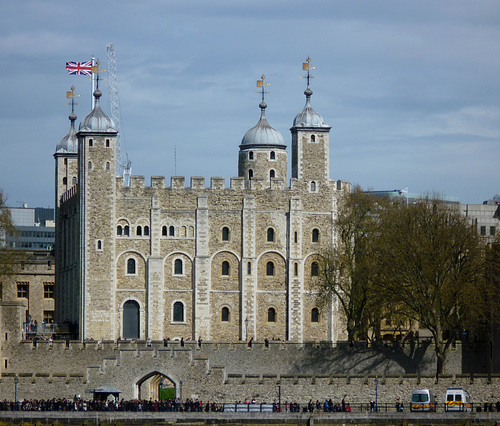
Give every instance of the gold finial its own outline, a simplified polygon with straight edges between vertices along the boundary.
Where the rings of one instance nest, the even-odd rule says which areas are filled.
[[[265,90],[265,86],[270,86],[270,83],[267,83],[265,80],[266,78],[264,74],[263,73],[260,80],[257,80],[257,87],[259,87],[262,89],[256,93],[260,93],[262,97],[262,101],[264,101],[265,92],[266,93],[270,93]]]
[[[80,95],[75,93],[75,86],[71,86],[71,87],[70,91],[67,91],[66,94],[67,99],[71,99],[71,103],[67,103],[64,105],[71,105],[72,112],[74,112],[74,106],[79,104],[77,103],[75,103],[75,98],[80,96]]]
[[[305,71],[307,71],[307,74],[303,76],[300,77],[303,78],[307,78],[307,87],[309,87],[309,83],[311,78],[315,78],[316,77],[311,75],[311,71],[315,69],[315,66],[312,66],[310,62],[311,62],[310,57],[308,57],[306,61],[306,62],[303,63],[303,68],[301,68]]]

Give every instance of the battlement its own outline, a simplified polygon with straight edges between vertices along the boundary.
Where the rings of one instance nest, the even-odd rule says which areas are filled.
[[[130,177],[130,188],[135,189],[147,188],[162,189],[185,189],[204,190],[208,189],[217,190],[223,190],[227,189],[236,190],[253,190],[257,191],[264,190],[277,190],[281,191],[292,190],[298,190],[302,184],[297,178],[290,178],[290,185],[287,186],[285,180],[280,178],[272,178],[270,183],[265,180],[256,178],[248,180],[243,177],[230,177],[229,186],[226,186],[226,181],[224,177],[211,177],[209,186],[207,187],[205,177],[197,176],[191,176],[189,186],[186,186],[186,178],[182,176],[172,176],[170,179],[170,186],[166,186],[166,178],[163,176],[151,176],[150,186],[146,186],[144,175],[134,175]],[[345,190],[350,188],[350,183],[343,180],[330,180],[328,184],[336,190]],[[116,176],[117,189],[123,187],[123,176]]]
[[[61,196],[61,203],[64,203],[73,198],[78,191],[78,185],[76,185],[72,187]]]

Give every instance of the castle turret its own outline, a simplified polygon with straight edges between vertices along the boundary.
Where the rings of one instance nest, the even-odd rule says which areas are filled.
[[[77,117],[74,111],[74,85],[68,93],[67,91],[67,97],[72,99],[72,108],[70,116],[69,114],[70,126],[70,131],[61,140],[56,147],[56,152],[54,153],[55,163],[55,192],[56,198],[55,202],[56,210],[60,203],[60,197],[67,191],[77,183],[78,172],[77,167],[78,140],[76,135],[75,124]]]
[[[317,191],[322,183],[326,183],[329,179],[329,134],[331,127],[324,123],[322,116],[313,109],[311,105],[311,97],[313,93],[309,86],[310,78],[310,60],[309,57],[303,67],[307,72],[307,87],[304,93],[306,96],[306,103],[303,109],[295,118],[291,129],[292,137],[292,177],[307,182],[311,191]]]
[[[262,87],[262,99],[260,104],[261,114],[259,121],[254,127],[247,131],[242,140],[240,147],[239,157],[238,176],[243,177],[248,180],[253,179],[257,179],[262,180],[270,184],[273,179],[281,179],[286,182],[287,178],[287,155],[286,146],[283,137],[279,132],[269,125],[265,115],[265,109],[268,107],[264,100],[265,75],[257,83],[258,87]]]

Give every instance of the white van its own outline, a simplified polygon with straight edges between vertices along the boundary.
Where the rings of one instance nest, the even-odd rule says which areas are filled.
[[[436,412],[436,401],[435,397],[431,391],[427,389],[421,389],[419,390],[413,390],[411,398],[410,411],[413,412]]]
[[[469,393],[465,390],[461,388],[448,388],[446,392],[446,400],[445,411],[472,411],[471,403],[472,403]]]

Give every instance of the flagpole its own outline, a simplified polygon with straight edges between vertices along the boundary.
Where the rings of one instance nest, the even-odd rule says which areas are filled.
[[[92,71],[91,76],[92,74],[91,81],[92,81],[91,88],[91,109],[93,110],[95,106],[94,92],[95,90],[95,74],[93,71],[93,70],[95,66],[95,57],[92,57]]]

